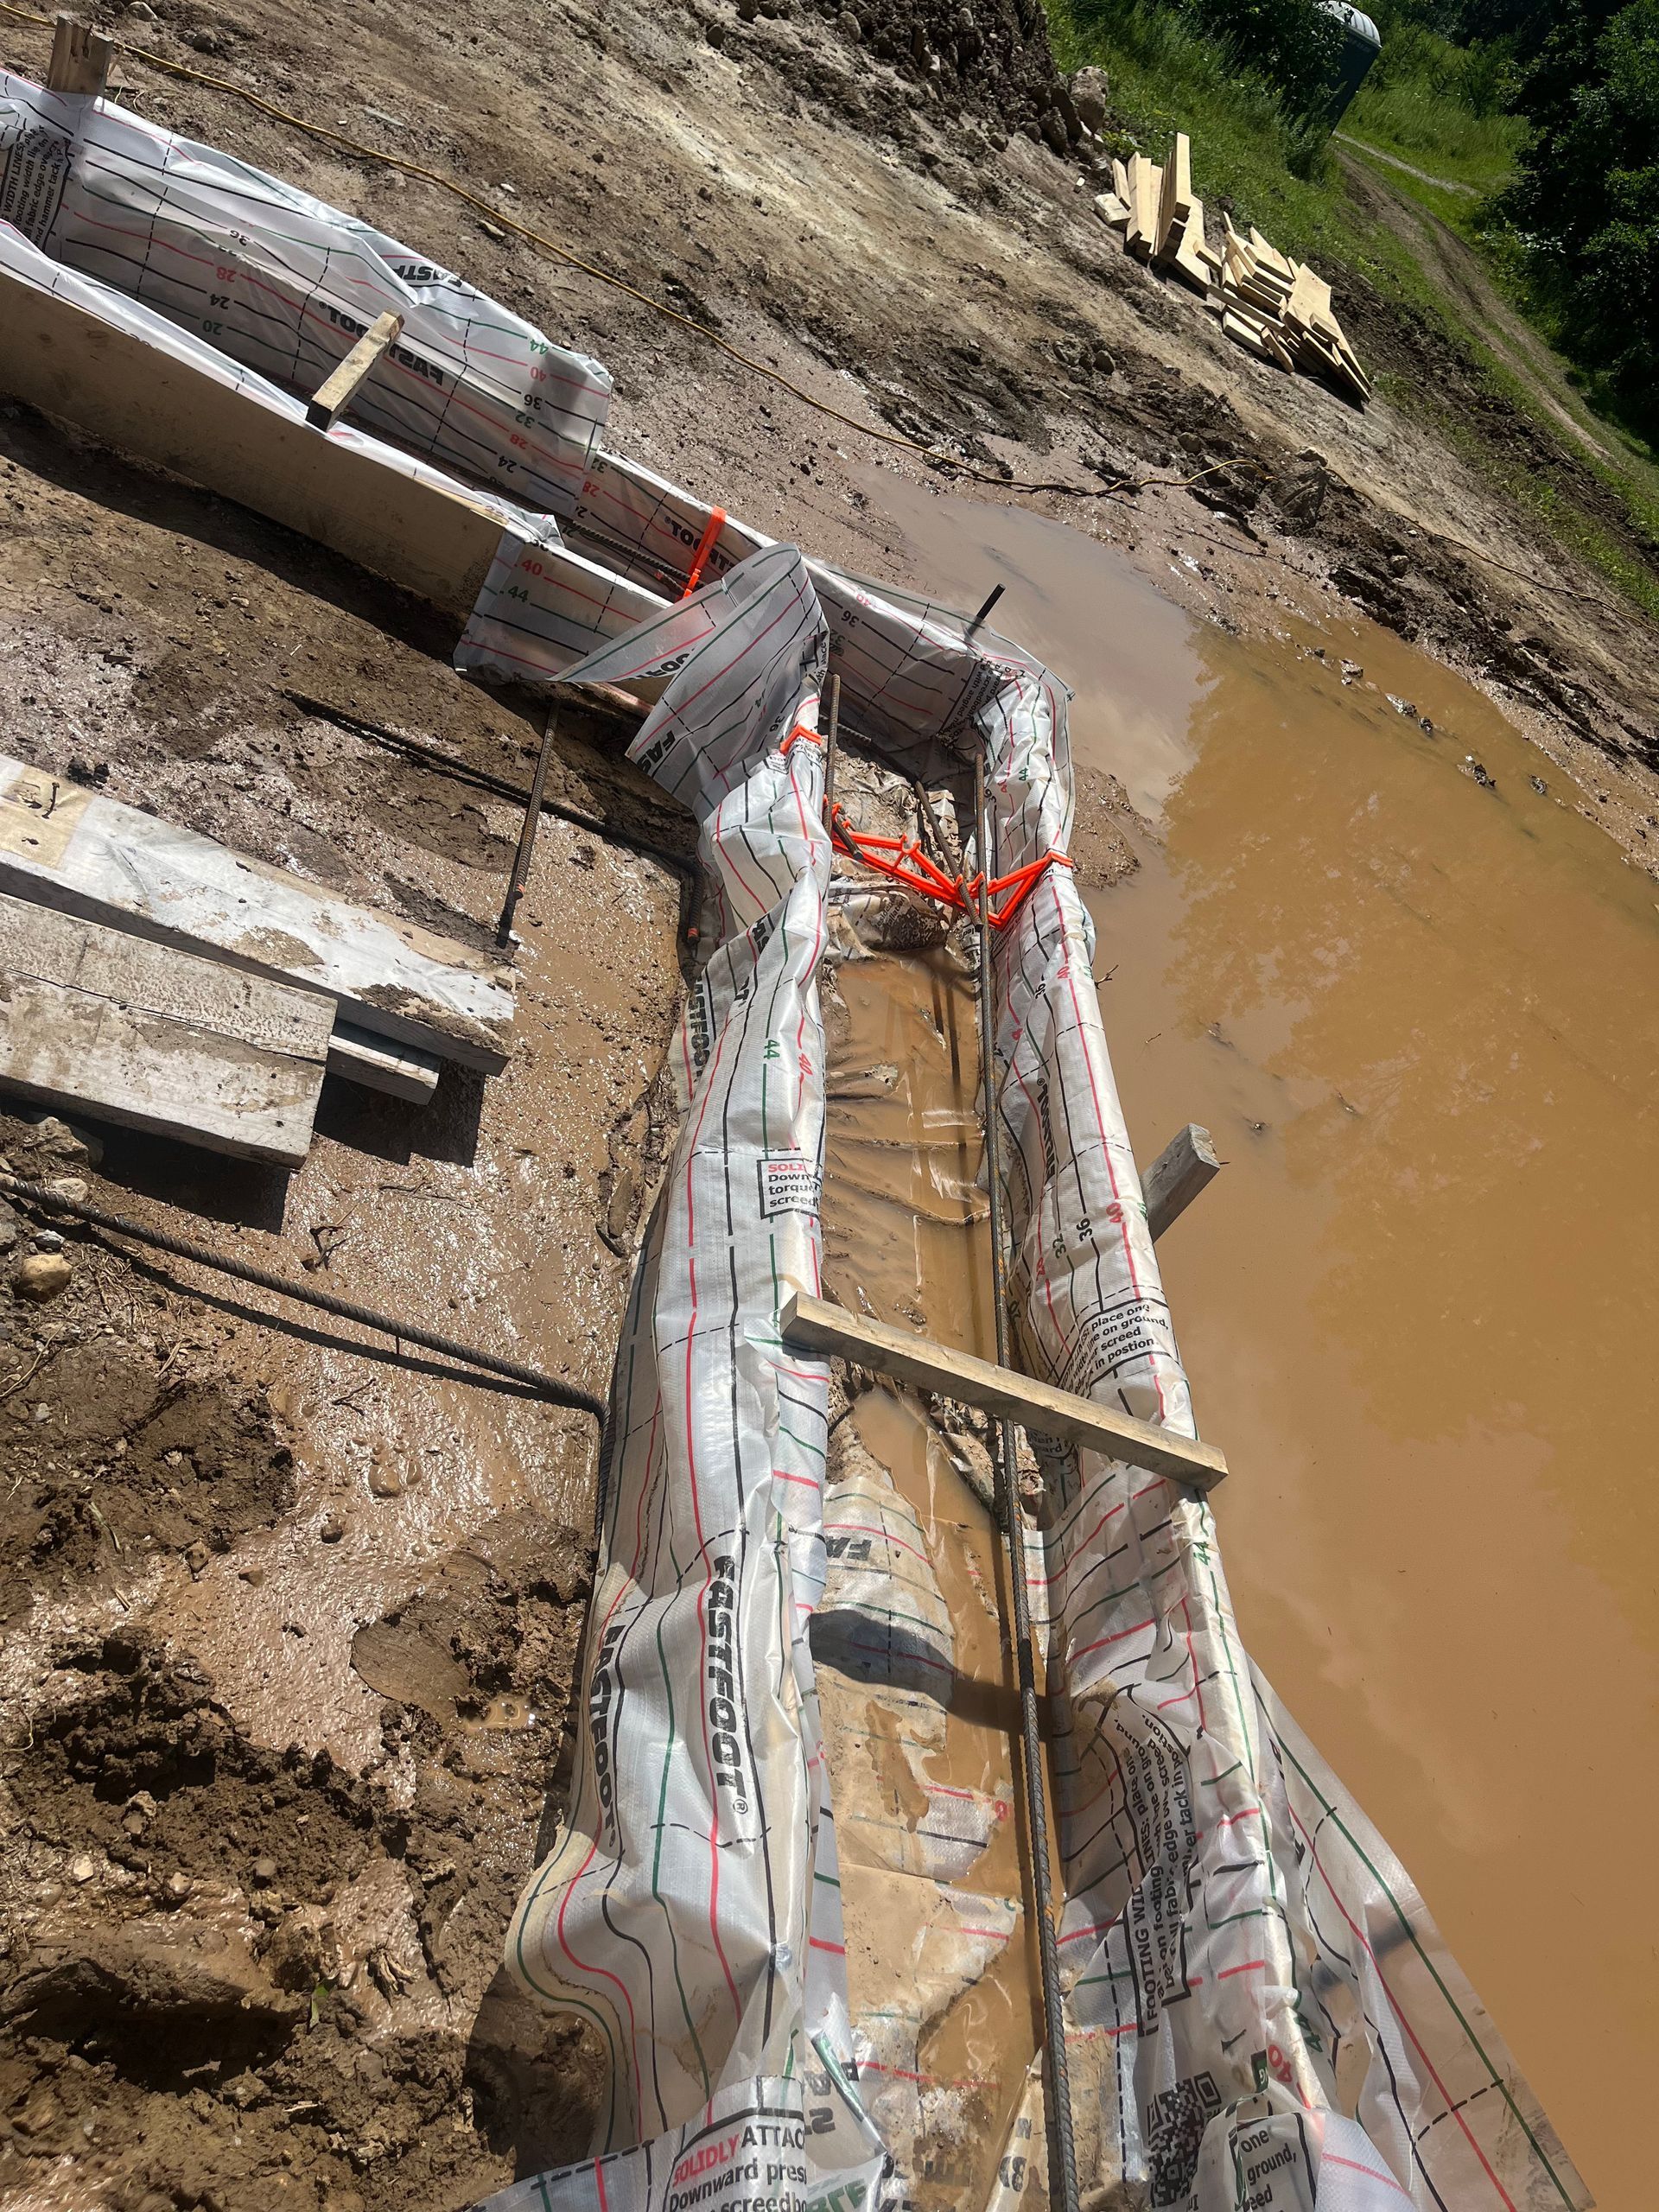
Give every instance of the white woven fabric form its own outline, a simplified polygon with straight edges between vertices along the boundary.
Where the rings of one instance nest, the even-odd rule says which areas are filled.
[[[238,363],[306,393],[315,391],[382,312],[402,315],[403,333],[353,405],[358,421],[536,511],[571,513],[608,411],[612,380],[601,364],[554,344],[511,311],[397,240],[253,167],[161,129],[111,101],[56,93],[0,70],[0,217],[54,259],[137,300]]]
[[[1024,653],[929,604],[836,574],[598,446],[607,377],[380,234],[207,149],[186,145],[106,103],[66,101],[0,75],[0,263],[292,417],[309,389],[382,307],[405,313],[414,384],[361,415],[471,482],[342,423],[327,434],[499,514],[502,545],[456,655],[461,666],[537,681],[568,675],[659,692],[632,754],[698,818],[709,911],[677,1051],[686,1115],[641,1261],[619,1355],[595,1596],[582,1666],[579,1772],[569,1821],[518,1907],[508,1959],[527,1989],[587,2018],[608,2050],[612,2095],[594,2159],[492,2198],[495,2212],[842,2212],[906,2194],[861,2106],[813,1670],[804,1624],[823,1591],[826,1365],[782,1346],[779,1315],[791,1289],[817,1290],[824,1070],[817,986],[829,867],[817,714],[827,654],[855,726],[917,770],[949,774],[982,747],[995,807],[995,874],[1066,849],[1073,810],[1064,686]],[[1033,1601],[1071,1728],[1056,1748],[1075,2113],[1086,2187],[1151,2212],[1537,2212],[1588,2202],[1582,2183],[1397,1863],[1254,1672],[1237,1637],[1209,1510],[1168,1480],[1084,1452],[1061,1480],[1050,1527],[1028,1547]],[[998,1086],[1020,1351],[1032,1371],[1191,1433],[1191,1408],[1091,982],[1092,929],[1068,870],[1051,866],[995,944]],[[531,451],[509,472],[486,449],[537,364],[558,363],[563,398],[532,410]],[[1025,2158],[1006,2164],[996,2212],[1033,2186]],[[705,588],[669,603],[699,559]],[[836,1603],[872,1603],[862,1573]],[[129,259],[135,222],[156,249]],[[480,444],[461,399],[493,426]],[[1041,2140],[1027,2094],[1021,2140]]]

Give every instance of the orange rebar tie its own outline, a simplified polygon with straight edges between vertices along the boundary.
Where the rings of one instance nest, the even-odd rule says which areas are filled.
[[[842,850],[862,864],[957,912],[976,914],[982,876],[950,878],[914,841],[868,835],[853,829],[839,804],[831,810],[831,836]],[[1012,920],[1049,866],[1074,867],[1068,855],[1054,849],[1004,876],[990,879],[985,887],[991,900],[1008,893],[1002,906],[989,906],[988,917],[995,928],[1002,929]]]

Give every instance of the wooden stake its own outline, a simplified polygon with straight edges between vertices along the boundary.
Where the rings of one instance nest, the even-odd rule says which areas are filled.
[[[52,52],[47,76],[47,90],[61,94],[100,97],[105,93],[107,75],[115,47],[112,40],[82,20],[65,11],[56,16]]]
[[[363,383],[390,346],[397,341],[404,327],[402,316],[391,311],[381,314],[313,396],[307,407],[307,423],[323,431],[328,430],[356,396]]]
[[[1154,1241],[1164,1233],[1222,1168],[1208,1130],[1191,1122],[1176,1135],[1141,1179],[1148,1231]]]

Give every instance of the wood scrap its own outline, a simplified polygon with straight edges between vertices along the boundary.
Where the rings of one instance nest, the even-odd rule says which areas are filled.
[[[53,43],[46,80],[47,89],[55,93],[100,98],[105,92],[108,72],[114,52],[113,40],[69,13],[59,12],[55,19]]]
[[[784,1341],[803,1350],[833,1355],[961,1402],[976,1405],[1041,1434],[1062,1437],[1204,1491],[1227,1474],[1226,1459],[1216,1448],[996,1364],[860,1315],[801,1292],[787,1299],[780,1318]]]
[[[1145,156],[1136,153],[1129,164],[1129,219],[1126,237],[1127,248],[1141,259],[1149,258],[1154,245],[1162,172]]]
[[[380,315],[318,389],[307,405],[307,422],[309,426],[327,432],[348,407],[372,372],[404,331],[404,317],[390,311]]]
[[[1186,134],[1177,131],[1171,152],[1161,171],[1154,251],[1160,258],[1173,258],[1184,241],[1193,203],[1190,167],[1190,142]]]
[[[1097,194],[1093,202],[1096,213],[1109,227],[1122,229],[1128,225],[1131,212],[1128,202],[1114,192]]]
[[[363,1087],[422,1104],[427,1103],[435,1093],[442,1065],[436,1057],[413,1046],[378,1036],[337,1018],[328,1044],[327,1071]]]
[[[1209,292],[1212,281],[1212,270],[1204,248],[1204,207],[1201,200],[1192,199],[1180,238],[1170,259],[1174,270],[1202,295]]]
[[[113,799],[0,754],[0,890],[308,989],[342,1008],[353,1026],[490,1073],[504,1067],[511,1043],[513,976],[493,958],[350,900]]]
[[[234,1155],[292,1168],[307,1157],[334,1020],[332,1003],[321,996],[19,899],[0,894],[0,1085],[20,1095]]]

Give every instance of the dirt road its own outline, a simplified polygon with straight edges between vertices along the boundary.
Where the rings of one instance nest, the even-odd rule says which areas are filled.
[[[10,1310],[0,1357],[5,1723],[0,2185],[35,2205],[440,2211],[583,2146],[594,2083],[580,2037],[529,2016],[496,1977],[500,1936],[556,1784],[588,1559],[592,1443],[582,1422],[289,1319],[273,1328],[217,1283],[71,1237],[73,1286],[58,1304]],[[419,181],[306,137],[212,86],[119,65],[141,111],[297,181],[440,258],[616,372],[613,442],[758,524],[855,569],[903,580],[904,553],[881,482],[940,477],[854,425],[956,446],[984,474],[1068,486],[1019,499],[1118,543],[1195,611],[1246,633],[1349,600],[1491,688],[1646,870],[1659,867],[1659,701],[1651,640],[1603,580],[1535,534],[1469,463],[1382,401],[1363,414],[1226,346],[1198,302],[1128,262],[1038,125],[1052,81],[1043,41],[1008,0],[981,9],[975,50],[935,0],[870,10],[549,4],[510,22],[388,3],[345,19],[253,1],[161,0],[121,27],[159,54],[448,176],[774,368],[820,408]],[[412,766],[294,704],[300,691],[524,777],[536,709],[460,683],[435,617],[289,535],[0,406],[0,685],[10,748],[467,940],[488,931],[517,825],[512,808]],[[66,1139],[52,1160],[105,1201],[602,1389],[642,1201],[665,1137],[658,1076],[681,979],[680,879],[620,839],[685,844],[688,825],[621,762],[613,725],[565,716],[554,795],[618,834],[548,822],[522,915],[520,1047],[508,1076],[483,1087],[449,1077],[430,1110],[329,1096],[310,1162],[291,1182],[113,1136],[100,1168]],[[1359,294],[1338,304],[1372,365],[1455,380]],[[1482,418],[1527,466],[1576,468],[1517,418]],[[7,23],[6,58],[38,70],[45,36]],[[8,1122],[0,1151],[22,1168],[37,1140]]]

